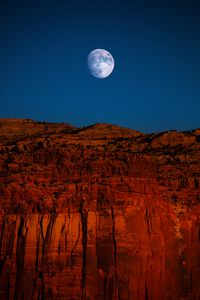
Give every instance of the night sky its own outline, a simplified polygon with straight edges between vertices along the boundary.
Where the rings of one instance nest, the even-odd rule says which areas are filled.
[[[200,127],[200,2],[192,0],[128,1],[77,1],[59,0],[51,1],[35,0],[17,1],[1,0],[0,5],[0,117],[25,118],[30,118],[41,121],[56,122],[66,122],[78,127],[100,122],[112,123],[145,132],[163,131],[172,129],[187,130]],[[96,48],[104,48],[112,54],[115,60],[115,68],[111,76],[105,79],[97,79],[88,72],[87,65],[87,57],[90,51]]]

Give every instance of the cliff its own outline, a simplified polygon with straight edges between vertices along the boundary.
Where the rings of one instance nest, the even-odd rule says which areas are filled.
[[[30,300],[59,299],[78,300],[82,299],[129,300],[200,300],[200,129],[187,132],[172,131],[152,134],[143,134],[136,131],[107,124],[97,124],[83,128],[76,128],[66,124],[52,124],[25,119],[0,119],[0,299]]]

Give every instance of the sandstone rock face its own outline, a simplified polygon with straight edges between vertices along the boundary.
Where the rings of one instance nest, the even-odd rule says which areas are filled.
[[[98,124],[84,128],[75,128],[67,124],[51,124],[29,120],[1,119],[0,126],[0,299],[30,300],[48,299],[91,300],[95,299],[116,300],[200,300],[200,129],[189,132],[178,132],[174,131],[156,134],[143,134],[136,131],[105,124]]]

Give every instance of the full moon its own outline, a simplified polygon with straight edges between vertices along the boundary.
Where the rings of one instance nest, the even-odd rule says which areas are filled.
[[[88,62],[88,68],[90,72],[94,77],[101,78],[105,78],[109,76],[112,72],[114,68],[114,60],[112,56],[107,50],[101,49],[96,49],[92,51],[89,53],[88,58],[87,64]]]

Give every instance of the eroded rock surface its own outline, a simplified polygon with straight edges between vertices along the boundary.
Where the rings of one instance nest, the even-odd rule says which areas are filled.
[[[31,299],[110,300],[200,300],[200,129],[184,133],[173,131],[155,134],[146,134],[112,125],[98,124],[83,128],[75,128],[67,124],[52,124],[30,120],[0,119],[0,126],[0,299],[27,300]]]

